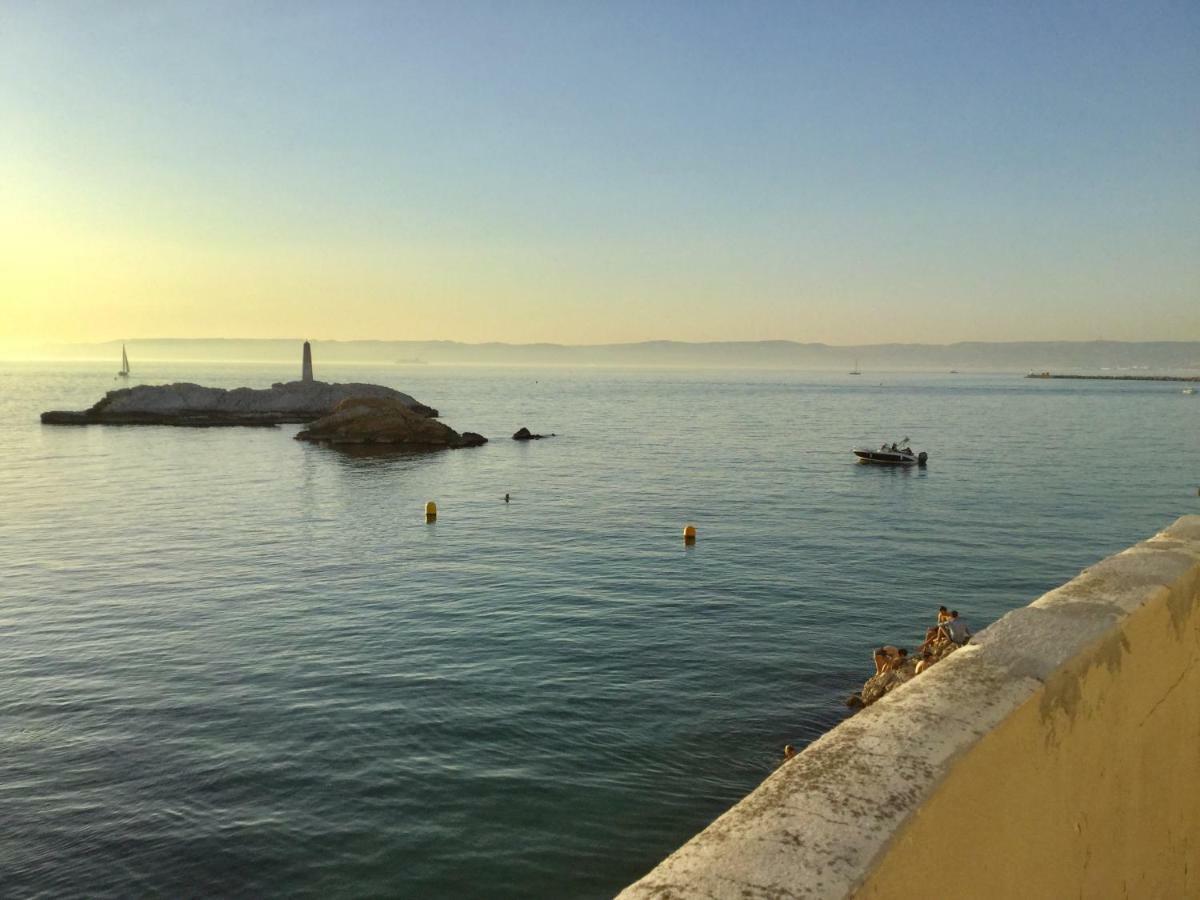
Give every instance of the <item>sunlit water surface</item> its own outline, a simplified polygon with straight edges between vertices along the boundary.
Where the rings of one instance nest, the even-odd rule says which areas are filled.
[[[1169,384],[1029,381],[1013,375],[830,375],[802,373],[319,367],[319,377],[392,384],[439,408],[448,424],[493,438],[481,449],[414,456],[357,456],[292,440],[297,429],[54,428],[37,424],[44,408],[84,409],[114,385],[111,365],[0,365],[0,890],[7,896],[605,897],[637,877],[763,779],[786,743],[803,744],[839,722],[880,641],[915,644],[938,603],[957,607],[977,628],[1200,505],[1200,401]],[[294,376],[290,367],[134,364],[137,381],[265,386]],[[895,471],[854,465],[849,448],[907,435],[932,458],[926,471]],[[560,436],[527,445],[507,439],[520,424]],[[423,504],[433,498],[441,510],[436,525],[424,524]],[[700,541],[685,549],[679,531],[692,521]]]

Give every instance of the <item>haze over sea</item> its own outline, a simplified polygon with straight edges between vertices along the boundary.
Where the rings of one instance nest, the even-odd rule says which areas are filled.
[[[977,628],[1199,506],[1200,400],[1175,384],[1026,380],[1014,374],[934,374],[322,366],[319,379],[387,383],[439,408],[446,423],[491,437],[487,447],[426,455],[355,455],[292,441],[297,425],[277,429],[53,428],[37,423],[42,409],[84,409],[114,386],[114,364],[0,364],[0,809],[0,883],[6,896],[196,896],[605,897],[639,876],[769,774],[784,743],[804,744],[844,718],[843,701],[871,670],[870,648],[884,641],[914,646],[939,603],[955,607]],[[296,377],[296,366],[139,363],[132,382],[262,386]],[[931,455],[928,469],[899,471],[855,465],[848,449],[906,436]],[[559,437],[524,445],[507,439],[520,424]],[[685,549],[679,532],[686,521],[698,525],[699,543]],[[432,498],[441,509],[437,524],[425,525],[421,509]]]

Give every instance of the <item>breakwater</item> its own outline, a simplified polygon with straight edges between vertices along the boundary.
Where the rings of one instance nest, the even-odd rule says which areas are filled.
[[[1188,382],[1193,383],[1200,382],[1200,376],[1134,375],[1095,375],[1073,374],[1056,374],[1048,372],[1027,374],[1025,378],[1042,379],[1098,380],[1137,381],[1168,382]]]
[[[1096,565],[1028,606],[1005,615],[948,659],[827,733],[768,777],[762,785],[621,895],[625,898],[712,897],[897,898],[910,896],[916,885],[954,880],[953,892],[974,897],[1051,896],[1195,896],[1200,888],[1200,753],[1200,516],[1184,516],[1160,534]]]

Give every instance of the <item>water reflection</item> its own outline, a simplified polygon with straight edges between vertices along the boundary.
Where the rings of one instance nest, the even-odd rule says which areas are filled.
[[[424,464],[440,461],[445,454],[455,452],[445,448],[420,449],[402,445],[378,444],[323,444],[306,444],[306,452],[327,456],[344,467],[355,471],[376,470],[416,469]]]
[[[929,468],[913,465],[884,465],[872,464],[861,461],[856,461],[853,468],[859,473],[880,473],[893,476],[915,477],[926,477]]]

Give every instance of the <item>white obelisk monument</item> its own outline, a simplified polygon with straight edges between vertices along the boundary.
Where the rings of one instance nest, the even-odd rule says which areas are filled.
[[[314,382],[313,372],[311,346],[309,342],[305,341],[303,347],[302,382]]]

